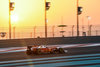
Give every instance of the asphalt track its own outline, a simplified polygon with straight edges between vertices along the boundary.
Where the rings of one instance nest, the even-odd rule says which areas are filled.
[[[66,48],[63,44],[62,47],[64,46],[65,48],[64,49],[68,51],[64,54],[50,54],[34,55],[29,55],[31,56],[26,55],[25,51],[24,50],[17,52],[18,51],[12,52],[14,51],[13,49],[11,53],[10,51],[9,53],[9,50],[5,52],[3,51],[0,52],[0,67],[100,67],[100,42],[99,45],[94,46],[96,45],[94,44],[88,44],[89,45],[91,46],[87,46],[87,44],[84,44],[80,45],[82,46],[78,45],[77,47],[77,45],[68,47],[68,45]],[[4,48],[4,50],[8,49],[9,48]],[[80,46],[79,48],[78,46],[79,46]],[[26,49],[25,47],[24,49]],[[17,50],[19,50],[18,48]]]

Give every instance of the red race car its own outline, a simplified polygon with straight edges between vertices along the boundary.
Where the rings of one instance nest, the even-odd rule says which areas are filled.
[[[47,53],[53,54],[60,53],[65,53],[64,49],[59,47],[54,46],[50,46],[38,45],[33,45],[31,46],[27,46],[26,54],[28,55],[35,54],[39,54],[37,55]]]

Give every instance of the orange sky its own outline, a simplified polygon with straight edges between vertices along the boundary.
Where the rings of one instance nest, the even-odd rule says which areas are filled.
[[[44,0],[12,0],[15,1],[15,11],[14,9],[13,13],[17,14],[18,18],[18,20],[16,26],[44,26]],[[61,18],[63,15],[63,21],[64,21],[63,23],[67,25],[75,25],[76,23],[76,0],[46,0],[51,2],[51,7],[49,11],[47,12],[48,14],[47,13],[48,19],[48,25],[57,25],[61,24]],[[99,22],[100,18],[99,20],[100,16],[99,18],[100,14],[100,0],[79,0],[79,5],[83,7],[83,12],[80,16],[80,25],[81,23],[82,17],[84,20],[84,24],[87,25],[87,20],[86,16],[91,16],[92,19],[90,21],[91,24],[100,24]],[[8,0],[0,0],[0,27],[8,27],[9,15],[8,11],[9,11],[8,7],[9,7],[8,5],[8,3],[9,5]]]

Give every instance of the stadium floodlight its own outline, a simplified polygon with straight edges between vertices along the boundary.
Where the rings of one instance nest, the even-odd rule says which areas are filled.
[[[10,11],[13,11],[15,7],[15,3],[14,2],[10,2]]]
[[[79,16],[82,12],[82,8],[84,7],[78,7],[78,14]]]
[[[50,2],[46,2],[46,10],[49,10],[50,6]]]

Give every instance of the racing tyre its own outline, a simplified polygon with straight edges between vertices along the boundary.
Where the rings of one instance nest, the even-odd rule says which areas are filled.
[[[26,53],[27,55],[31,55],[33,53],[29,50],[27,50]]]
[[[37,49],[36,54],[40,55],[41,54],[41,50],[39,49]]]
[[[49,53],[54,54],[58,54],[59,52],[59,50],[58,49],[54,49]]]
[[[59,53],[65,53],[65,52],[63,48],[59,48]]]

